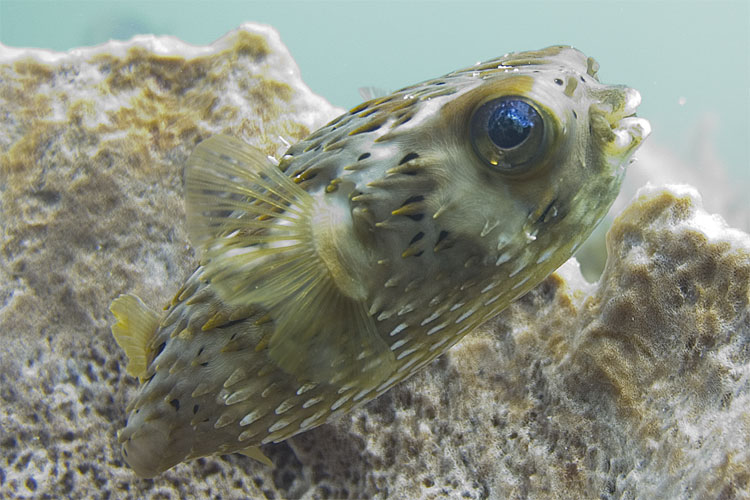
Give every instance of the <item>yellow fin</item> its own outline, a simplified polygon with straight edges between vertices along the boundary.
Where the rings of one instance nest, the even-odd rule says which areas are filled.
[[[157,329],[159,324],[159,319],[156,313],[150,310],[136,295],[126,294],[118,297],[110,304],[110,310],[114,315],[117,321],[112,327],[112,333],[117,343],[125,352],[128,359],[126,371],[129,375],[137,377],[142,381],[145,375],[147,366],[148,345]]]
[[[273,462],[267,457],[262,452],[259,447],[255,446],[250,446],[236,452],[253,459],[269,467],[274,467]]]
[[[294,182],[260,152],[237,139],[226,136],[214,136],[200,144],[190,158],[185,172],[187,226],[192,240],[203,252],[204,275],[223,300],[236,306],[258,305],[267,311],[273,325],[267,348],[269,357],[283,370],[305,381],[349,384],[366,387],[375,386],[394,371],[395,358],[387,343],[379,335],[365,301],[366,295],[358,282],[358,276],[367,274],[358,264],[366,251],[358,248],[351,232],[351,213],[344,193],[320,194],[317,199]]]

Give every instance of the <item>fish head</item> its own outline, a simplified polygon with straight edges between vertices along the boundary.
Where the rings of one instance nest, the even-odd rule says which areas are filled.
[[[632,153],[649,133],[649,122],[634,115],[641,98],[637,91],[621,85],[603,85],[596,79],[597,63],[574,48],[558,46],[538,51],[511,54],[446,75],[441,79],[402,90],[403,97],[422,100],[411,120],[398,132],[393,132],[381,142],[395,142],[404,153],[413,150],[420,173],[433,182],[406,194],[412,199],[418,199],[427,219],[419,225],[423,238],[436,243],[428,251],[437,257],[441,248],[459,245],[464,250],[445,257],[478,260],[493,267],[511,261],[513,266],[540,264],[538,273],[547,274],[571,255],[604,216],[616,196]],[[455,267],[454,262],[447,262],[445,269]],[[391,170],[404,174],[404,167]],[[402,247],[414,238],[410,234]],[[400,214],[398,206],[391,213]]]

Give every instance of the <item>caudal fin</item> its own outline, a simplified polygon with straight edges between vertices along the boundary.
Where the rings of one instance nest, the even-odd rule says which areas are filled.
[[[130,294],[124,294],[115,299],[110,306],[110,310],[118,321],[112,327],[112,333],[117,343],[126,353],[128,360],[126,371],[129,375],[138,377],[142,382],[146,372],[147,364],[148,346],[159,325],[159,319],[156,313],[150,310],[137,296]]]

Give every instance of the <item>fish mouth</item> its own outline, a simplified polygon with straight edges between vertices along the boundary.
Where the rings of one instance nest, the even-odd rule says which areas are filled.
[[[642,141],[650,134],[651,130],[650,124],[646,119],[635,116],[636,108],[641,104],[641,95],[637,90],[625,87],[624,90],[624,106],[618,112],[613,112],[610,116],[614,119],[614,123],[611,122],[615,136],[615,146],[619,148],[626,149],[634,142],[638,145]]]
[[[636,116],[637,107],[641,104],[641,95],[637,90],[623,86],[610,87],[606,95],[596,106],[606,118],[614,135],[613,146],[623,152],[629,152],[636,148],[651,132],[651,127],[648,120]]]

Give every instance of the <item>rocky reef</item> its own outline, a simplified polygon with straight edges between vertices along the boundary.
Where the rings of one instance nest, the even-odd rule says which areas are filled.
[[[275,32],[265,26],[245,25],[208,47],[192,47],[171,38],[144,37],[61,54],[0,47],[0,218],[0,428],[0,496],[27,498],[210,498],[747,498],[750,494],[750,237],[703,210],[697,190],[686,186],[644,187],[617,218],[607,236],[608,261],[601,279],[587,284],[574,260],[419,374],[359,410],[281,444],[262,448],[275,464],[273,469],[240,455],[210,457],[179,465],[154,479],[139,479],[124,463],[116,438],[137,383],[124,370],[124,356],[110,335],[109,301],[120,293],[132,290],[150,304],[165,303],[197,264],[183,225],[182,165],[197,142],[218,132],[233,134],[274,155],[341,111],[311,93]]]

